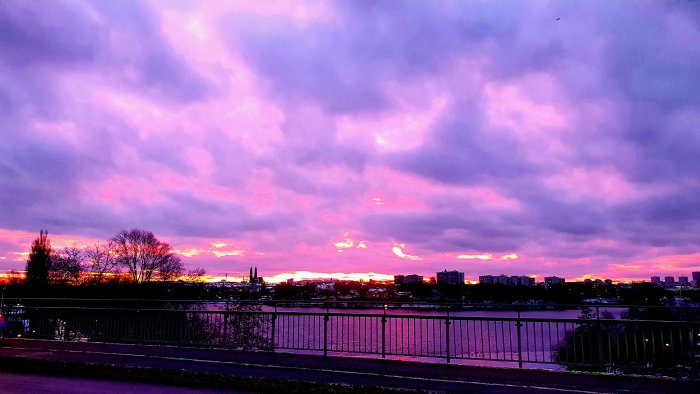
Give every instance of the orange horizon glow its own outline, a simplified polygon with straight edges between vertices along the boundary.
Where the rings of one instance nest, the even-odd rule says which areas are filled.
[[[285,283],[289,278],[297,282],[308,280],[330,280],[368,282],[371,280],[379,282],[393,282],[394,278],[394,274],[385,274],[372,272],[362,273],[345,273],[341,272],[329,273],[306,271],[296,271],[275,274],[275,275],[264,277],[266,283]],[[608,278],[594,274],[587,274],[571,278],[564,278],[568,281],[573,282],[582,282],[588,279],[593,280],[599,280],[612,279],[613,284],[627,284],[637,282],[649,282],[649,279],[633,277],[615,278]],[[239,283],[247,282],[247,276],[242,276],[234,274],[225,274],[206,274],[192,282],[218,283],[222,282]],[[0,280],[11,278],[23,277],[27,274],[25,270],[9,270],[5,272],[0,272]],[[478,277],[474,279],[465,278],[465,284],[479,284]],[[527,275],[541,281],[544,277],[550,275]],[[108,273],[103,275],[108,277],[112,276],[125,275],[125,273],[117,274],[112,274]],[[187,281],[188,275],[182,275],[177,280]],[[430,276],[423,275],[426,279],[425,283]]]

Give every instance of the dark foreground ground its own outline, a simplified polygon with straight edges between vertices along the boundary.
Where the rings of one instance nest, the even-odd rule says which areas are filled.
[[[258,352],[244,352],[213,349],[49,341],[17,339],[8,339],[0,347],[0,387],[2,392],[50,392],[55,393],[78,392],[168,392],[178,393],[211,391],[308,393],[319,392],[375,392],[398,391],[501,393],[558,392],[605,393],[663,393],[694,392],[700,382],[657,378],[478,367],[385,360],[316,356]]]

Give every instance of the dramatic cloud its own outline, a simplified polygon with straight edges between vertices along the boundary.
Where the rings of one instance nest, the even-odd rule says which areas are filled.
[[[380,276],[411,272],[428,275],[446,268],[465,271],[467,278],[493,273],[634,279],[656,275],[685,275],[700,268],[700,120],[700,8],[695,2],[417,1],[283,1],[272,2],[58,1],[42,4],[7,2],[0,9],[0,270],[23,269],[27,249],[38,230],[46,227],[56,244],[88,244],[107,239],[123,228],[144,227],[171,243],[188,266],[204,266],[211,274],[241,277],[255,264],[262,275],[280,279],[333,272],[336,277],[372,272]]]

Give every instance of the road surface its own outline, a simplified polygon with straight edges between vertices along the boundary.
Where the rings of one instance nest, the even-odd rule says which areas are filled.
[[[30,393],[57,394],[131,393],[168,394],[228,393],[235,393],[235,391],[226,391],[219,389],[196,387],[181,387],[169,385],[114,381],[110,380],[38,375],[33,374],[5,373],[0,372],[0,392],[7,394],[26,394]],[[244,393],[242,390],[237,393]]]
[[[698,382],[667,379],[546,371],[478,367],[455,365],[421,363],[387,360],[338,357],[330,357],[264,352],[247,352],[216,349],[52,341],[17,339],[8,339],[0,349],[0,357],[8,357],[38,360],[51,360],[70,363],[87,363],[120,367],[142,368],[244,377],[253,377],[267,381],[291,379],[299,381],[402,389],[450,392],[517,393],[537,392],[560,393],[578,392],[583,393],[672,393],[692,391]]]

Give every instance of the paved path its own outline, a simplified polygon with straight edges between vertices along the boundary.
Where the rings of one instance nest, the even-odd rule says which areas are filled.
[[[691,392],[699,383],[678,380],[545,371],[476,367],[455,365],[418,363],[388,360],[315,356],[278,353],[232,351],[215,349],[49,341],[17,339],[8,339],[0,349],[0,356],[20,357],[71,362],[82,362],[129,367],[156,368],[238,376],[251,376],[268,379],[290,379],[328,383],[336,383],[434,391],[496,393],[529,392],[633,393]]]
[[[222,390],[194,387],[174,387],[170,385],[126,382],[98,379],[51,376],[20,373],[8,373],[0,372],[0,391],[5,394],[27,394],[31,393],[54,394],[83,394],[106,393],[138,393],[161,394],[178,394],[221,393]],[[232,394],[232,391],[225,391]]]

